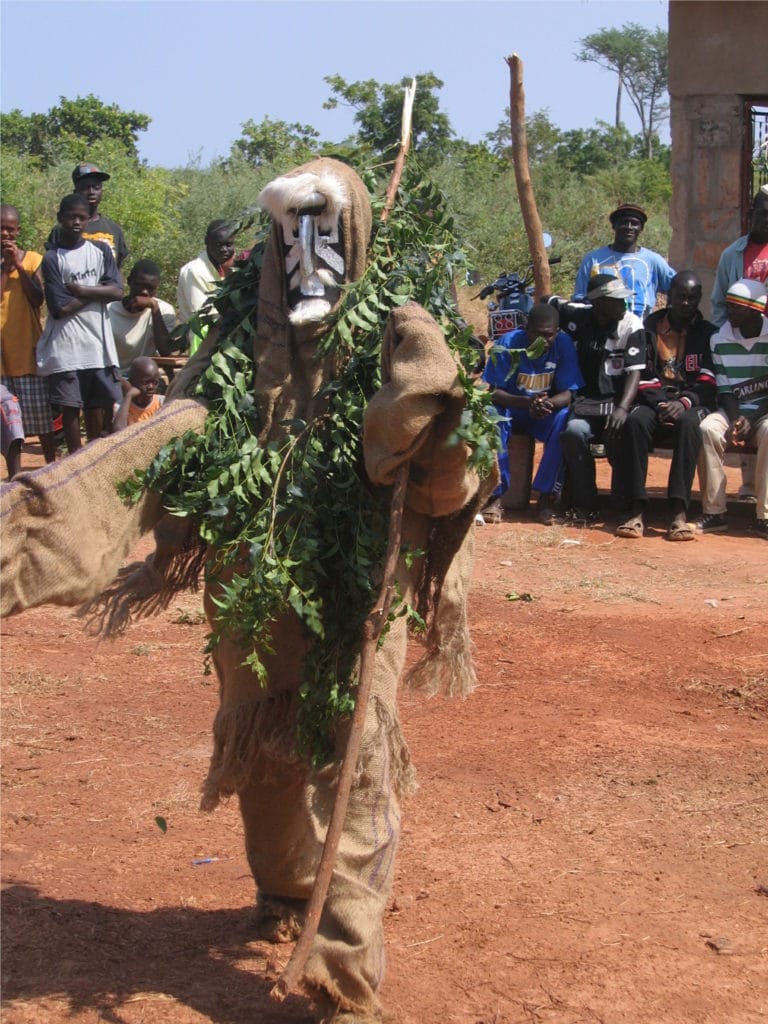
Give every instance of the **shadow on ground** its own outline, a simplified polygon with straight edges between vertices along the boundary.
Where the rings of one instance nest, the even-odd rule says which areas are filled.
[[[22,1006],[26,1000],[62,999],[68,1002],[70,1013],[91,1008],[108,1024],[125,1024],[122,1008],[147,994],[184,1004],[215,1024],[241,1024],[245,1019],[267,1024],[309,1024],[314,1018],[305,999],[291,996],[280,1006],[269,998],[272,981],[265,975],[271,947],[252,942],[253,910],[205,910],[165,907],[143,912],[120,909],[93,902],[45,897],[32,887],[16,885],[4,890],[2,902],[3,964],[3,1005],[9,1014],[13,1005]]]

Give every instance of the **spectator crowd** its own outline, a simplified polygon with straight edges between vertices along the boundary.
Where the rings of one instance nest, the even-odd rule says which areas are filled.
[[[675,271],[662,256],[638,244],[648,216],[636,204],[622,204],[609,215],[614,240],[583,257],[570,301],[553,296],[531,308],[526,325],[501,336],[492,347],[482,375],[499,416],[501,482],[481,517],[484,523],[500,522],[504,512],[504,497],[510,486],[510,437],[524,434],[543,443],[543,452],[532,486],[539,494],[537,512],[540,523],[596,523],[602,516],[596,483],[595,454],[606,454],[611,468],[611,502],[618,515],[617,536],[629,539],[644,536],[648,501],[646,482],[650,453],[656,448],[672,449],[667,491],[669,541],[689,541],[699,534],[727,531],[725,458],[727,449],[752,453],[742,461],[741,499],[755,503],[754,535],[768,540],[768,319],[766,315],[766,283],[768,279],[768,186],[762,186],[751,202],[749,231],[724,250],[716,270],[711,323],[701,314],[702,283],[692,270]],[[688,520],[693,482],[698,468],[703,512],[696,524]],[[656,308],[659,293],[667,298],[664,308]]]
[[[755,503],[755,534],[768,540],[768,320],[765,313],[768,272],[768,186],[763,186],[752,201],[749,232],[724,250],[716,271],[710,323],[701,314],[702,284],[693,270],[675,271],[661,255],[639,244],[648,216],[640,206],[624,203],[609,215],[613,241],[583,256],[570,301],[554,296],[534,306],[525,326],[503,335],[493,347],[482,374],[499,415],[501,484],[481,517],[488,524],[503,517],[503,497],[510,484],[509,440],[521,434],[542,442],[544,450],[532,485],[538,492],[538,520],[591,524],[601,519],[594,455],[604,452],[611,466],[611,501],[619,516],[617,536],[640,539],[646,527],[648,455],[657,447],[672,448],[668,485],[668,539],[681,540],[727,530],[725,449],[749,447],[756,457],[743,462],[740,496]],[[55,460],[59,430],[70,454],[82,446],[81,427],[89,441],[152,416],[162,403],[162,363],[176,352],[195,352],[207,329],[194,326],[194,317],[235,263],[234,236],[226,220],[209,223],[202,252],[179,270],[176,309],[157,297],[161,271],[151,259],[136,260],[123,282],[122,268],[129,252],[121,226],[98,212],[108,174],[91,163],[81,163],[72,171],[73,193],[63,197],[43,255],[19,248],[19,212],[13,205],[2,205],[2,308],[0,313],[2,448],[10,478],[20,471],[23,438],[38,435],[46,462]],[[696,468],[700,477],[703,513],[697,524],[687,520]],[[658,294],[666,296],[665,308],[656,308]]]
[[[22,445],[26,436],[38,435],[46,462],[55,460],[59,431],[70,454],[82,446],[81,429],[89,440],[109,434],[156,413],[162,402],[160,364],[179,351],[194,351],[206,331],[179,333],[175,307],[157,297],[161,271],[149,258],[135,261],[124,283],[121,269],[129,252],[121,226],[98,211],[109,174],[92,164],[80,163],[72,172],[73,192],[62,198],[43,254],[19,248],[20,218],[16,206],[2,204],[2,305],[0,313],[0,350],[2,450],[11,479],[21,470]],[[233,270],[235,234],[222,219],[209,224],[202,253],[180,270],[177,299],[183,324],[201,309],[222,278]]]

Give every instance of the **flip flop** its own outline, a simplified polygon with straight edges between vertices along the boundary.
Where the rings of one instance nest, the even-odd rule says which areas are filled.
[[[503,518],[503,510],[500,502],[494,501],[481,511],[481,513],[484,523],[488,525],[496,525],[501,523]]]
[[[634,516],[619,525],[616,530],[617,536],[629,539],[638,539],[643,537],[644,533],[644,524],[642,516]]]
[[[668,528],[666,536],[669,541],[691,541],[696,539],[697,532],[694,524],[686,522],[681,524],[673,524]]]

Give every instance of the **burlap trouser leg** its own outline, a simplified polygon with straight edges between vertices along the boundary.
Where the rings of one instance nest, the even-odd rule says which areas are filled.
[[[384,972],[383,917],[392,882],[394,857],[400,830],[399,792],[407,756],[396,719],[396,688],[404,660],[406,641],[404,618],[396,621],[377,657],[374,687],[365,722],[363,745],[330,889],[304,977],[305,986],[321,1007],[333,1006],[373,1014],[378,1010],[377,992]],[[258,750],[252,747],[249,765],[239,764],[240,780],[235,785],[243,821],[248,860],[260,895],[293,904],[310,897],[333,804],[338,763],[314,771],[265,749],[266,743]],[[218,746],[239,747],[235,739],[226,740],[228,720],[247,721],[248,688],[251,704],[263,702],[255,717],[256,731],[267,739],[283,730],[282,722],[270,733],[267,704],[275,697],[267,690],[260,690],[250,670],[239,665],[243,656],[220,646],[215,656],[222,680],[222,704],[214,730]],[[286,679],[291,679],[300,665],[301,643],[284,643],[293,630],[289,629],[277,646],[268,672],[272,681],[282,661]],[[225,793],[230,772],[213,755],[212,772]],[[280,716],[280,695],[274,701],[275,715]]]

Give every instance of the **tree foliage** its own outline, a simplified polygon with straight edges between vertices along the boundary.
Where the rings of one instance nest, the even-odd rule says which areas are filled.
[[[540,164],[553,155],[562,137],[561,130],[551,122],[549,110],[545,108],[531,113],[525,117],[526,136],[529,162],[531,166]],[[505,109],[505,115],[494,131],[486,134],[485,139],[492,152],[507,161],[512,159],[512,144],[510,114],[510,109],[508,105]]]
[[[48,115],[24,115],[13,111],[3,116],[3,173],[0,185],[2,200],[20,207],[23,245],[42,252],[61,197],[71,190],[71,170],[77,161],[87,159],[108,170],[112,178],[105,185],[102,211],[123,225],[130,251],[126,272],[137,258],[150,257],[161,266],[160,296],[174,303],[179,269],[202,249],[206,224],[214,218],[233,219],[254,201],[269,179],[328,147],[311,126],[264,118],[260,123],[246,122],[228,158],[203,166],[198,161],[174,170],[138,164],[134,146],[126,148],[124,136],[85,134],[70,140],[62,149],[52,145],[47,159],[31,158],[31,134]],[[562,131],[544,110],[530,112],[526,122],[533,181],[543,225],[555,238],[554,254],[563,259],[555,270],[555,288],[568,295],[583,252],[607,241],[607,212],[621,201],[639,202],[650,212],[643,243],[666,253],[669,240],[668,205],[671,192],[668,149],[653,141],[654,159],[646,159],[646,139],[600,121],[589,128]],[[426,75],[416,96],[417,136],[423,161],[446,194],[459,238],[469,253],[473,268],[492,281],[503,270],[523,268],[530,259],[512,172],[508,111],[483,142],[475,143],[439,132],[434,150],[422,114],[439,113],[437,89]],[[387,89],[391,102],[386,118],[367,122],[344,156],[337,145],[334,155],[349,160],[349,153],[386,145],[382,132],[388,123],[393,145],[398,137],[403,88],[374,82],[349,84],[335,76],[332,81],[364,106],[357,113],[374,115],[367,103],[378,104]],[[254,240],[243,230],[237,248],[248,249]],[[80,121],[92,126],[97,119],[85,117],[92,105],[86,102]],[[81,101],[61,101],[63,111]]]
[[[631,21],[620,28],[602,29],[583,38],[577,57],[580,61],[594,63],[615,73],[618,78],[615,127],[619,128],[622,88],[626,92],[640,120],[646,155],[649,159],[653,156],[654,138],[659,126],[668,115],[668,104],[665,99],[668,82],[668,34],[662,29],[651,30]]]
[[[284,163],[291,165],[304,162],[311,158],[319,149],[319,134],[312,126],[286,122],[282,120],[273,120],[266,116],[259,124],[250,119],[241,125],[242,136],[233,142],[232,151],[240,156],[253,166],[258,167],[268,164]]]
[[[138,161],[137,143],[140,132],[146,130],[152,121],[148,115],[132,111],[124,111],[116,104],[105,104],[92,93],[85,97],[77,96],[74,100],[61,96],[58,105],[49,109],[47,113],[36,113],[26,116],[17,108],[2,116],[2,143],[19,154],[33,159],[43,167],[50,166],[60,159],[83,160],[94,143],[104,140],[113,140],[126,155]]]
[[[332,95],[323,105],[325,109],[335,109],[340,102],[354,108],[359,141],[373,150],[377,155],[389,154],[397,147],[401,134],[401,123],[404,86],[410,85],[410,78],[404,78],[398,83],[379,83],[373,79],[349,83],[340,75],[330,75],[323,80],[331,87]],[[437,92],[444,84],[431,71],[418,76],[413,109],[413,146],[423,164],[432,165],[445,153],[453,133],[448,116],[440,110]]]

